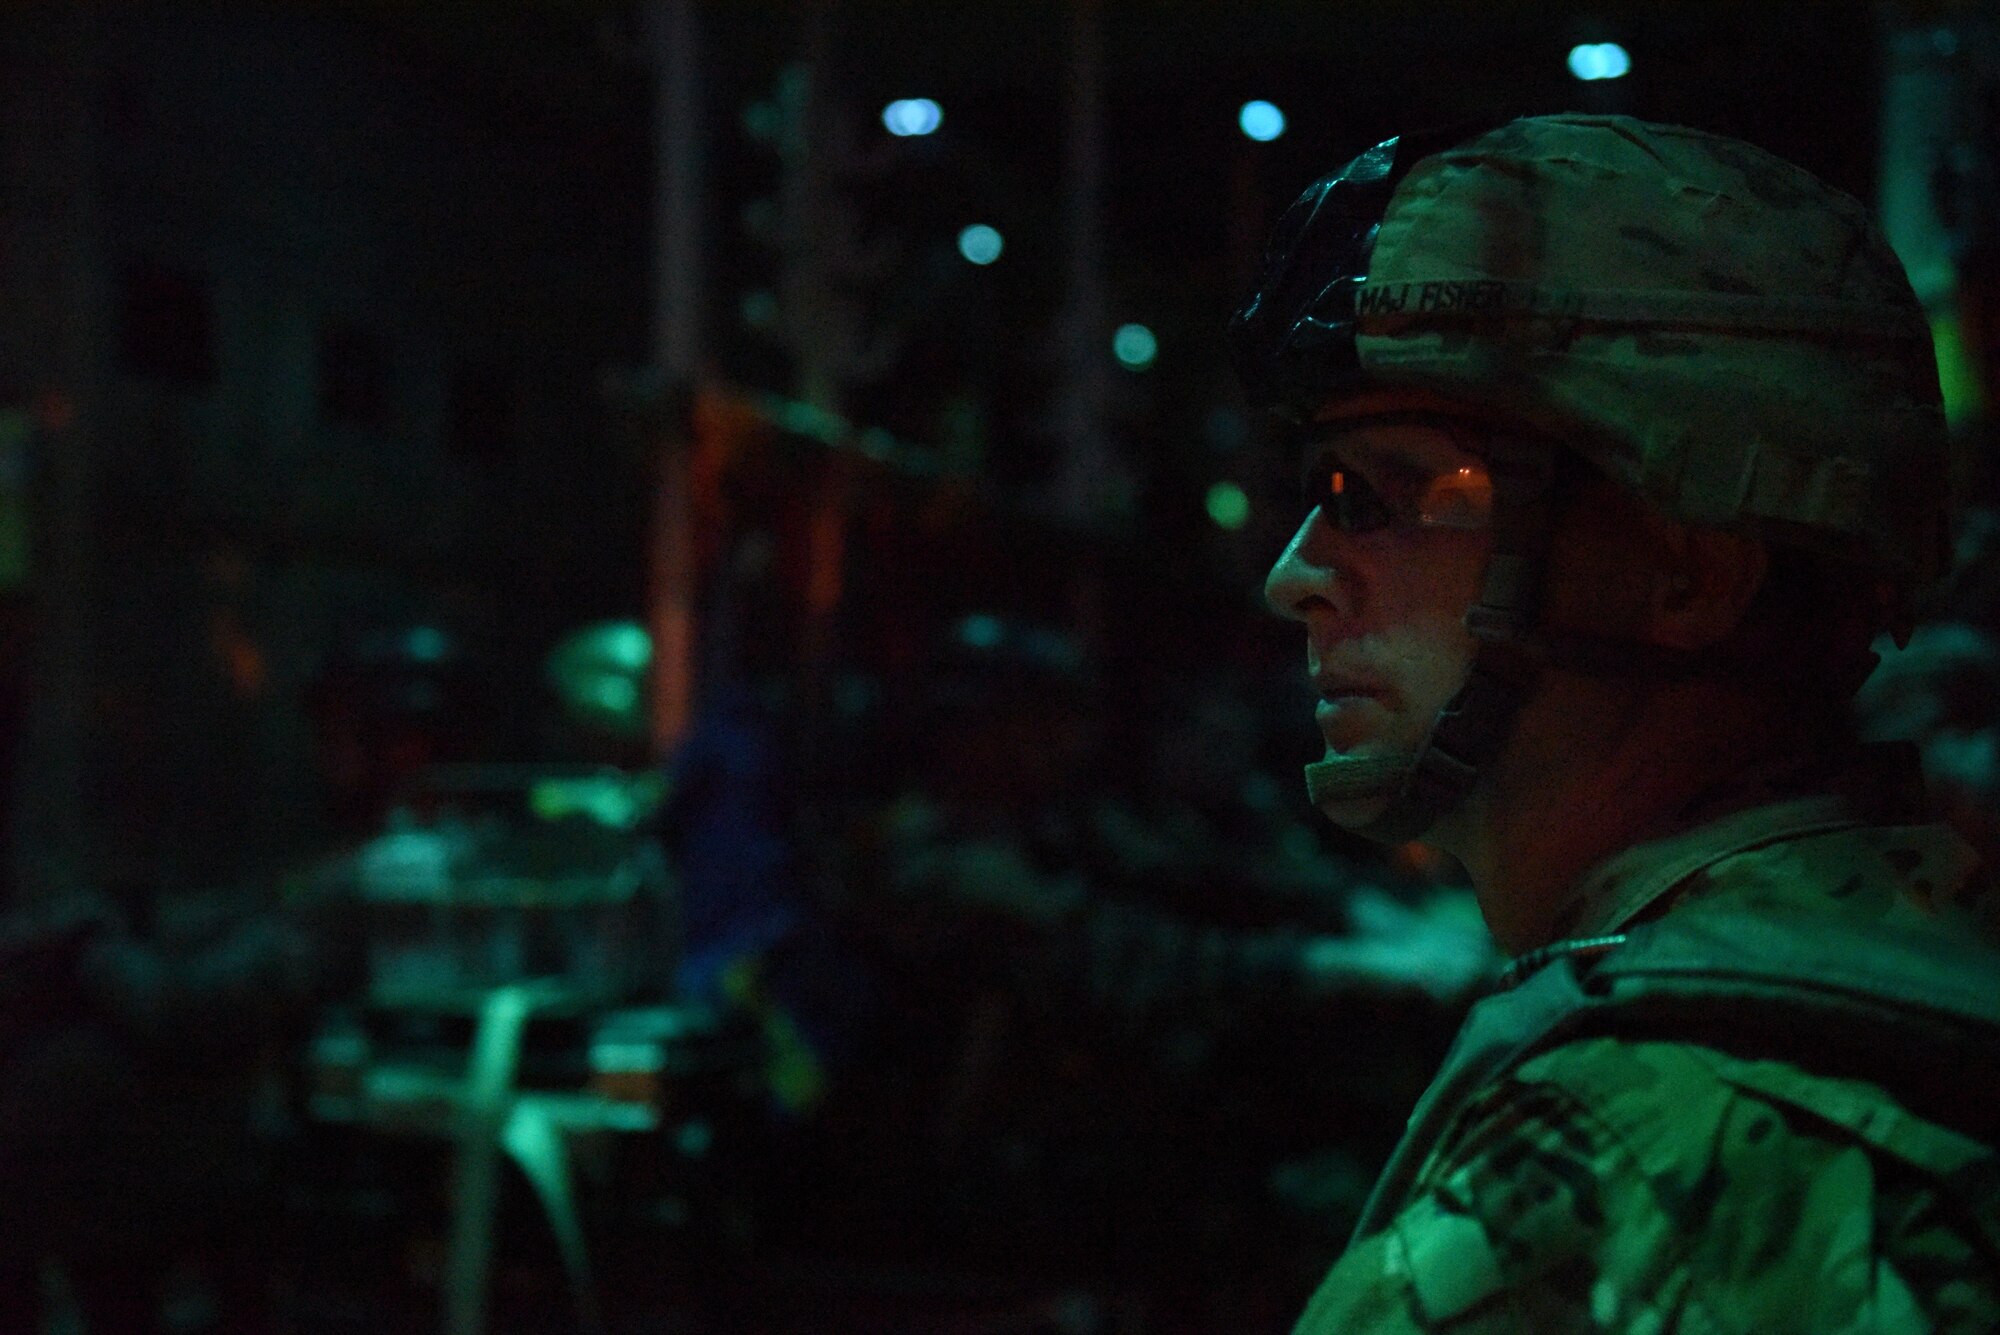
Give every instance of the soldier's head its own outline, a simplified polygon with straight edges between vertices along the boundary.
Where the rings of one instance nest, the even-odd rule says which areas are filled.
[[[1729,682],[1763,700],[1775,727],[1835,732],[1878,632],[1906,626],[1913,595],[1940,571],[1946,550],[1944,429],[1928,325],[1900,266],[1859,203],[1792,166],[1740,141],[1618,117],[1563,115],[1387,141],[1310,187],[1278,224],[1256,292],[1231,322],[1232,349],[1250,396],[1299,428],[1308,513],[1266,586],[1273,608],[1306,624],[1328,755],[1307,771],[1315,802],[1340,822],[1389,841],[1423,836],[1527,748],[1537,709],[1561,719],[1565,692],[1639,692],[1693,679]]]

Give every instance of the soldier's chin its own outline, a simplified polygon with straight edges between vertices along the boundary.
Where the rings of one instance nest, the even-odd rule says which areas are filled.
[[[1359,828],[1372,822],[1385,813],[1392,799],[1389,793],[1369,795],[1358,795],[1326,800],[1315,804],[1320,813],[1331,822],[1346,829]]]
[[[1365,755],[1331,754],[1307,768],[1305,776],[1310,796],[1316,808],[1333,823],[1348,828],[1364,826],[1383,815],[1408,778],[1412,758],[1391,752]]]

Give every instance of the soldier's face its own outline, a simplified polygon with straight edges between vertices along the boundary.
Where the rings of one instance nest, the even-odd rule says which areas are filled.
[[[1477,647],[1463,621],[1478,592],[1491,540],[1487,529],[1393,521],[1350,532],[1335,524],[1330,502],[1310,510],[1267,578],[1264,596],[1273,610],[1305,627],[1310,677],[1320,698],[1315,713],[1328,756],[1368,757],[1415,754],[1440,711],[1464,682]],[[1351,481],[1395,501],[1427,479],[1484,469],[1481,460],[1440,431],[1347,430],[1386,415],[1426,411],[1464,418],[1465,409],[1429,395],[1398,391],[1345,399],[1319,416],[1321,426],[1341,428],[1339,458]],[[1380,814],[1388,799],[1377,797],[1328,804],[1323,810],[1340,825],[1357,826]]]

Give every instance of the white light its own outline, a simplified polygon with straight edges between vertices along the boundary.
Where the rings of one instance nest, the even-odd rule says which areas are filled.
[[[1114,355],[1121,364],[1130,370],[1142,370],[1150,366],[1156,358],[1158,347],[1156,335],[1143,324],[1129,323],[1119,327],[1114,334],[1113,345]]]
[[[1246,136],[1257,142],[1269,142],[1281,136],[1286,128],[1286,118],[1280,109],[1270,102],[1262,100],[1253,100],[1243,105],[1239,113],[1239,126]]]
[[[939,128],[943,115],[939,104],[928,98],[894,100],[883,109],[882,119],[889,132],[899,137],[921,136],[931,134]]]
[[[1577,45],[1569,52],[1568,65],[1571,72],[1578,80],[1594,81],[1624,77],[1631,69],[1631,58],[1624,48],[1614,42]]]
[[[1003,238],[997,230],[985,224],[975,224],[965,228],[960,232],[957,242],[959,252],[968,261],[976,265],[989,265],[999,258],[1003,249]]]

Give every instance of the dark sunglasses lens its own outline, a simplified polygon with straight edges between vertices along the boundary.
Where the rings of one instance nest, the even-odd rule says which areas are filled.
[[[1382,528],[1393,520],[1394,513],[1375,489],[1357,472],[1341,468],[1330,462],[1321,462],[1312,467],[1306,480],[1305,498],[1308,508],[1318,506],[1328,522],[1341,531],[1352,533],[1364,533]]]

